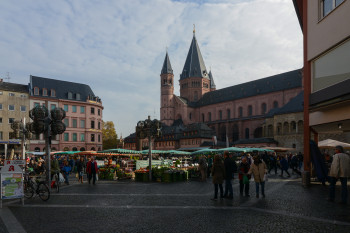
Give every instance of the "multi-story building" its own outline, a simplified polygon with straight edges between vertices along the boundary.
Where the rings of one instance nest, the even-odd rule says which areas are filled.
[[[81,151],[90,150],[95,151],[102,150],[102,116],[103,108],[101,99],[95,95],[88,85],[34,76],[30,76],[29,93],[30,91],[30,107],[32,108],[38,105],[44,105],[50,110],[59,107],[65,110],[66,114],[66,118],[62,121],[66,124],[66,131],[61,135],[57,135],[51,139],[51,149],[59,151]],[[42,134],[40,135],[34,135],[34,137],[30,144],[31,150],[38,151],[45,151],[45,141]]]
[[[349,25],[350,19],[350,1],[346,0],[317,0],[311,1],[293,0],[296,11],[304,37],[304,88],[305,92],[304,99],[304,161],[306,171],[310,171],[309,141],[311,137],[317,141],[318,135],[329,133],[339,133],[343,134],[343,139],[350,143],[350,108],[349,110],[350,100],[350,29]]]
[[[14,138],[13,131],[11,128],[11,124],[14,120],[19,121],[29,120],[29,102],[28,85],[24,85],[6,82],[3,82],[3,79],[0,79],[0,153],[5,153],[5,147],[7,147],[8,151],[14,149],[16,153],[19,153],[21,149],[20,144],[20,140]]]

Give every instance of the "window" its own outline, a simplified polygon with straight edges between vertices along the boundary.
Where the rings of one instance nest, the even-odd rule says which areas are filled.
[[[9,118],[8,120],[9,124],[13,123],[14,122],[14,118]]]
[[[26,106],[20,106],[20,111],[22,112],[26,112]]]
[[[219,113],[219,120],[222,120],[222,110],[220,110]]]
[[[85,113],[85,106],[81,106],[80,109],[80,113]]]
[[[68,126],[69,128],[69,119],[65,118],[63,121],[67,128]]]
[[[72,108],[72,112],[75,113],[77,112],[77,106],[73,105]]]
[[[252,116],[252,107],[250,104],[248,107],[248,116]]]
[[[51,104],[50,108],[52,109],[50,110],[54,110],[56,107],[56,105],[55,104]]]
[[[40,103],[35,102],[34,105],[34,107],[39,106],[40,106]]]
[[[246,128],[245,131],[245,138],[248,139],[249,139],[249,128]]]
[[[85,120],[80,120],[80,128],[85,128]]]
[[[34,95],[39,95],[39,88],[38,87],[34,87]]]
[[[0,95],[3,95],[3,93],[4,92],[0,91]]]
[[[68,105],[64,105],[64,111],[67,112],[68,112]]]
[[[51,89],[51,97],[55,97],[56,95],[56,91],[53,89]]]
[[[91,142],[94,142],[95,140],[95,134],[91,134]]]
[[[0,140],[3,140],[3,133],[4,132],[0,131]]]
[[[15,106],[13,105],[8,105],[8,110],[10,111],[14,111],[15,110]]]
[[[72,119],[72,126],[73,128],[77,128],[77,119]]]
[[[262,103],[261,108],[261,114],[266,114],[267,109],[266,104],[267,103]]]
[[[73,133],[72,135],[72,139],[75,143],[77,140],[77,133]]]
[[[208,115],[208,121],[211,122],[211,112],[209,112]]]
[[[43,88],[43,96],[48,96],[48,92],[47,88]]]
[[[338,6],[343,2],[345,1],[343,0],[322,0],[321,3],[321,16],[324,17],[327,15]]]
[[[85,134],[83,133],[81,134],[80,135],[80,141],[83,142],[85,141]]]
[[[91,108],[91,114],[95,114],[95,109],[93,108]]]
[[[69,141],[69,133],[64,133],[64,141]]]
[[[21,94],[20,97],[23,98],[27,98],[27,95],[25,94]]]
[[[239,114],[239,117],[242,117],[243,115],[243,108],[241,107],[240,106],[238,110]]]
[[[98,134],[98,142],[101,142],[101,136],[102,135]]]
[[[98,129],[101,129],[101,122],[98,122]]]
[[[76,100],[80,100],[80,98],[81,98],[79,93],[76,93]]]
[[[0,103],[0,110],[4,109],[3,108],[2,103]]]
[[[68,92],[68,99],[73,99],[73,95],[72,92]]]
[[[101,113],[101,110],[99,108],[98,110],[98,114],[100,117]]]
[[[13,93],[9,93],[9,96],[13,96],[12,97],[16,95]]]
[[[91,122],[91,128],[94,129],[95,127],[95,121],[93,119]]]
[[[205,120],[205,116],[206,115],[202,114],[202,122],[206,121]]]
[[[227,109],[227,119],[230,119],[231,117],[230,109]]]
[[[0,124],[2,124],[2,117],[0,117]]]
[[[278,108],[279,106],[278,102],[276,101],[274,101],[273,104],[273,108]]]
[[[191,121],[192,117],[192,113],[189,113],[189,118]]]

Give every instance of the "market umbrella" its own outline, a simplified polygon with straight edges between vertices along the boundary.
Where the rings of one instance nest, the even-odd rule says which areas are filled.
[[[321,148],[335,148],[337,146],[341,146],[346,149],[350,149],[350,144],[331,139],[328,139],[318,142],[318,147]]]
[[[99,153],[120,153],[124,154],[122,153],[129,154],[139,154],[142,152],[134,150],[123,149],[117,148],[119,149],[110,149],[96,152]]]
[[[231,147],[227,147],[229,148],[224,148],[218,149],[218,151],[222,151],[222,152],[226,151],[231,152],[242,152],[246,153],[247,152],[251,152],[251,150],[250,150],[251,148],[245,148]]]
[[[199,150],[191,153],[191,155],[202,154],[207,154],[215,152],[219,152],[219,150],[215,149],[201,149],[203,150]]]

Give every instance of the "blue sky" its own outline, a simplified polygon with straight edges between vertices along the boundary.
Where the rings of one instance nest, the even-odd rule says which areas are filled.
[[[18,0],[14,1],[0,1],[0,30],[2,34],[0,38],[0,76],[4,78],[9,71],[10,82],[27,84],[31,75],[89,84],[95,94],[102,99],[104,107],[104,121],[113,121],[118,134],[124,137],[133,132],[137,121],[143,120],[149,116],[159,118],[160,85],[159,76],[167,47],[175,78],[175,93],[179,94],[178,79],[183,67],[192,38],[193,23],[196,25],[196,35],[207,69],[211,67],[215,82],[218,89],[288,71],[302,67],[302,35],[292,1],[286,0],[159,0],[80,1]]]

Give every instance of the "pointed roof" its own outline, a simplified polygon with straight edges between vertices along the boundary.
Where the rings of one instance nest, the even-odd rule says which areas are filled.
[[[168,52],[166,52],[166,54],[163,65],[161,72],[161,74],[173,74],[173,70],[171,66],[170,60],[168,54]]]
[[[211,70],[210,69],[209,76],[210,84],[210,88],[215,88],[216,90],[216,87],[213,77]]]
[[[193,32],[193,37],[189,51],[186,60],[182,73],[180,75],[180,80],[191,77],[200,77],[209,79],[207,70],[206,69],[197,41],[195,36],[195,32]]]

